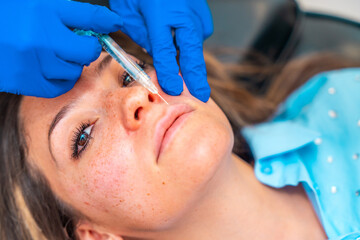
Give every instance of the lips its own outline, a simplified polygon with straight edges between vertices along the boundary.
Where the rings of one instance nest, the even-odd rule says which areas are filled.
[[[190,106],[186,104],[177,104],[169,107],[169,108],[165,114],[165,116],[161,118],[156,126],[155,135],[155,139],[156,147],[155,145],[156,150],[157,158],[158,159],[161,153],[172,138],[176,131],[182,124],[194,109]]]

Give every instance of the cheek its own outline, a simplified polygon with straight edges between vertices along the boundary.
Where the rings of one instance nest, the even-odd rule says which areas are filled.
[[[80,181],[87,198],[91,201],[99,208],[104,208],[109,205],[103,203],[107,202],[120,201],[126,194],[130,183],[129,180],[135,177],[133,172],[134,166],[132,166],[134,153],[131,148],[123,142],[117,141],[118,144],[109,144],[109,142],[104,142],[102,147],[98,148],[87,161],[81,168],[81,177]],[[111,137],[108,138],[111,142],[115,141],[111,141]]]
[[[127,137],[123,128],[117,128],[115,132],[113,128],[107,126],[120,126],[120,116],[112,116],[111,119],[117,119],[117,122],[99,122],[98,125],[99,130],[96,133],[93,140],[95,144],[91,147],[95,150],[90,152],[86,159],[82,159],[79,165],[79,170],[82,172],[80,182],[82,183],[82,187],[85,191],[90,199],[96,200],[97,199],[108,199],[118,193],[123,192],[124,186],[127,186],[126,176],[131,175],[132,164],[134,156],[134,151],[131,145],[126,141]]]
[[[85,213],[89,218],[98,223],[105,226],[116,229],[123,229],[147,227],[151,225],[151,221],[158,215],[157,202],[153,201],[156,194],[155,186],[151,186],[151,179],[145,179],[143,171],[135,163],[137,159],[127,159],[120,155],[119,151],[115,153],[110,150],[105,158],[101,157],[97,158],[95,163],[91,165],[88,169],[84,171],[81,189],[84,193],[81,204],[81,212]]]
[[[91,219],[109,226],[113,223],[125,222],[126,226],[143,224],[141,223],[147,221],[146,217],[154,215],[155,205],[153,199],[156,194],[156,186],[152,186],[152,180],[154,180],[149,174],[149,169],[145,169],[141,163],[141,159],[137,155],[130,142],[121,140],[125,138],[114,134],[113,137],[109,137],[102,144],[103,146],[96,151],[87,159],[79,165],[78,179],[77,179],[79,191],[81,191],[81,200],[76,203],[80,211],[84,213]]]

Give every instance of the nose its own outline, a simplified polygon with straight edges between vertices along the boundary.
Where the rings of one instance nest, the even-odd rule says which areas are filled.
[[[121,107],[121,113],[125,129],[132,131],[136,131],[140,127],[146,116],[151,110],[153,104],[162,102],[161,100],[157,95],[150,92],[142,86],[134,86],[124,90],[125,93],[123,94],[120,109]]]

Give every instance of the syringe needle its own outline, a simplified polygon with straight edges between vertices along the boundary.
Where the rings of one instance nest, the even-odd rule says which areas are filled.
[[[158,92],[157,95],[168,105],[170,104],[162,97],[161,96]]]

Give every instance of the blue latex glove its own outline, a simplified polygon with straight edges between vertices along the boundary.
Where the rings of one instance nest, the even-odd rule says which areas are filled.
[[[7,0],[0,3],[0,22],[2,35],[0,39],[0,91],[43,97],[54,97],[62,94],[71,89],[81,74],[83,66],[89,64],[98,58],[102,48],[98,41],[95,37],[79,36],[71,31],[68,27],[91,30],[101,33],[107,33],[119,30],[122,22],[120,17],[105,7],[97,6],[86,3],[73,2],[66,0]]]
[[[176,48],[173,41],[172,30],[174,30],[176,42],[180,52],[180,68],[186,84],[191,94],[205,102],[209,99],[210,93],[210,88],[207,82],[205,64],[203,54],[203,41],[213,33],[213,26],[211,13],[207,4],[206,0],[110,0],[110,5],[111,9],[119,14],[124,22],[123,26],[121,30],[128,35],[138,44],[145,49],[153,56],[154,64],[158,77],[159,83],[165,92],[172,95],[179,95],[183,90],[183,79],[178,75],[179,69],[176,60]]]

